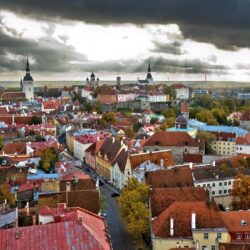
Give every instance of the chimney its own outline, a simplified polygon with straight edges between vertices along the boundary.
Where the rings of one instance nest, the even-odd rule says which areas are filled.
[[[60,217],[60,221],[63,222],[65,221],[65,214],[61,214]]]
[[[216,166],[216,162],[214,160],[212,163],[213,168],[214,167]]]
[[[84,218],[80,217],[78,219],[78,223],[82,225],[83,219]]]
[[[193,162],[190,162],[189,164],[189,168],[192,169],[193,167]]]
[[[160,166],[163,167],[164,167],[164,159],[161,158],[160,161]]]
[[[15,238],[18,239],[19,239],[20,235],[20,232],[18,228],[17,228],[15,232]]]
[[[36,225],[36,215],[33,215],[32,218],[32,224],[35,225]]]
[[[29,216],[30,215],[29,202],[27,200],[26,204],[25,209],[26,207],[26,215]]]
[[[196,213],[194,212],[192,212],[191,219],[191,229],[196,229]]]
[[[174,222],[173,218],[170,218],[170,237],[173,237],[174,235]]]

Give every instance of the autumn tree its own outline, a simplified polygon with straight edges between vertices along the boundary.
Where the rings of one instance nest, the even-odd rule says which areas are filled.
[[[231,193],[232,197],[232,205],[233,209],[237,210],[242,209],[246,210],[250,208],[250,178],[249,176],[245,176],[241,174],[237,176],[236,176],[233,184],[233,188]]]
[[[132,139],[135,138],[135,134],[136,135],[134,131],[130,126],[129,128],[128,128],[124,130],[125,134],[127,137]]]
[[[43,170],[48,173],[49,172],[53,170],[56,162],[58,161],[58,155],[55,149],[53,148],[49,148],[49,147],[42,150],[41,159],[39,164],[39,168]]]
[[[214,152],[211,146],[212,141],[216,140],[216,139],[215,135],[209,132],[203,131],[199,131],[196,136],[196,139],[201,140],[203,140],[205,143],[205,152],[206,154],[210,154],[214,153]]]
[[[5,200],[5,198],[10,206],[14,206],[15,202],[15,195],[10,193],[10,185],[6,183],[4,183],[0,185],[0,203],[3,203]]]
[[[142,245],[142,236],[148,234],[150,230],[149,229],[149,221],[150,215],[148,207],[149,186],[141,183],[136,179],[132,178],[128,183],[127,187],[123,189],[121,196],[118,199],[119,202],[121,215],[127,225],[128,231],[134,238],[138,245]]]
[[[3,135],[0,135],[0,151],[4,146],[4,142]]]

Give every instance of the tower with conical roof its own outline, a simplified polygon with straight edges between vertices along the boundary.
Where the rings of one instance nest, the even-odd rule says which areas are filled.
[[[149,60],[148,69],[146,80],[149,82],[147,83],[152,83],[153,82],[153,78],[151,72],[151,67],[150,62]]]
[[[86,80],[86,85],[89,85],[94,86],[99,84],[99,80],[98,76],[97,79],[94,73],[92,68],[92,72],[89,79],[88,76]]]
[[[28,56],[27,55],[26,68],[26,73],[24,77],[23,76],[22,87],[22,91],[25,93],[26,97],[29,101],[34,99],[34,94],[33,83],[33,79],[30,73],[30,68]]]

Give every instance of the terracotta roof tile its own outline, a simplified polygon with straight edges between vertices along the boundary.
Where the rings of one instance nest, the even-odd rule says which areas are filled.
[[[221,219],[218,213],[213,206],[208,204],[207,202],[197,201],[193,202],[175,202],[167,208],[158,216],[152,221],[152,230],[154,235],[158,237],[165,238],[170,238],[170,218],[173,218],[174,222],[174,233],[173,237],[192,237],[191,221],[192,211],[196,214],[196,229],[221,228],[225,228],[225,225]]]
[[[164,166],[173,166],[174,164],[174,160],[171,151],[167,150],[163,150],[161,151],[156,151],[143,153],[135,154],[130,155],[130,160],[132,169],[134,169],[144,162],[147,161],[160,165],[161,163],[161,159],[163,159],[163,162]]]
[[[159,131],[161,132],[156,132],[155,134],[148,138],[148,139],[144,146],[160,146],[158,147],[165,146],[186,146],[184,145],[191,147],[199,147],[199,146],[198,142],[193,139],[189,134],[185,132],[165,131]]]
[[[21,99],[26,98],[26,96],[24,92],[4,92],[1,97],[3,99]]]
[[[26,142],[11,142],[7,144],[1,149],[0,154],[4,154],[2,153],[9,154],[13,154],[17,153],[17,155],[25,155],[27,151],[26,150]]]
[[[188,167],[184,167],[182,168],[176,168],[169,170],[162,170],[147,172],[145,173],[146,184],[151,186],[153,188],[165,188],[186,187],[193,187],[192,170]]]
[[[152,217],[154,217],[158,215],[173,203],[176,201],[208,201],[209,197],[208,198],[208,193],[205,189],[197,187],[185,187],[183,188],[155,188],[150,191],[150,201]]]
[[[203,154],[197,153],[199,154],[184,154],[183,157],[183,161],[187,163],[191,163],[189,162],[196,163],[202,163],[203,161]]]
[[[245,242],[243,243],[219,243],[219,250],[250,250],[250,243]]]

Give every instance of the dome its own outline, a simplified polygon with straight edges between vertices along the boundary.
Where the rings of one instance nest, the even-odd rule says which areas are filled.
[[[176,128],[180,128],[184,129],[187,128],[188,122],[187,118],[182,114],[180,114],[176,119]]]
[[[185,124],[189,123],[188,122],[188,121],[184,115],[182,114],[178,115],[178,117],[176,119],[176,123]]]

